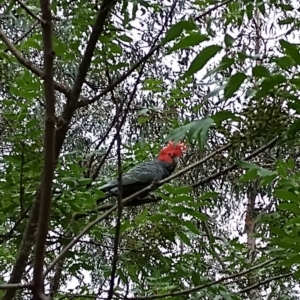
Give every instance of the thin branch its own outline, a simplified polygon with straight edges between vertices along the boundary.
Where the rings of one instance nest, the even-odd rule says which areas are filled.
[[[52,35],[53,31],[51,6],[49,0],[41,0],[40,3],[42,12],[42,16],[45,21],[42,25],[43,46],[44,56],[44,66],[45,74],[44,79],[45,101],[46,108],[45,113],[44,155],[44,162],[42,188],[42,193],[38,224],[34,261],[34,269],[33,273],[34,291],[36,299],[44,298],[44,282],[42,277],[45,251],[45,246],[48,230],[50,215],[52,196],[52,188],[55,165],[55,152],[54,148],[55,138],[55,95],[53,78],[54,74],[53,61],[54,59]]]
[[[21,7],[31,16],[36,20],[40,22],[42,25],[46,25],[46,22],[47,20],[42,19],[31,11],[21,0],[16,0],[16,2],[18,2]]]
[[[93,227],[99,222],[103,220],[113,212],[117,209],[118,206],[116,205],[109,210],[107,212],[100,216],[90,223],[79,233],[77,235],[70,243],[66,245],[59,255],[55,258],[47,268],[45,272],[43,273],[43,277],[44,277],[53,269],[57,262],[65,256],[69,250],[70,249],[79,241],[81,237],[85,234]]]
[[[246,288],[239,291],[239,293],[243,293],[248,292],[251,290],[256,288],[260,286],[279,279],[288,277],[293,275],[295,273],[291,272],[288,272],[290,273],[287,273],[276,276],[266,279],[262,281],[257,282],[257,283],[250,286]]]
[[[43,71],[37,67],[29,60],[22,56],[22,55],[17,49],[14,45],[7,37],[4,32],[0,29],[0,39],[4,42],[11,53],[15,56],[17,60],[29,70],[33,73],[40,77],[42,79],[44,79],[45,75]],[[70,91],[71,90],[62,85],[55,82],[54,83],[54,89],[62,93],[67,96],[69,95]]]
[[[13,41],[13,43],[14,45],[18,43],[28,36],[35,28],[39,23],[40,22],[36,21],[31,28],[21,35],[20,37]],[[10,49],[7,48],[3,51],[6,52]]]
[[[191,185],[191,187],[195,188],[200,186],[213,180],[217,178],[221,175],[226,174],[231,171],[238,167],[238,165],[239,164],[235,163],[233,164],[227,168],[224,169],[209,176],[204,179],[197,182]],[[243,160],[248,160],[254,157],[263,152],[267,149],[271,147],[278,141],[279,137],[275,137],[269,142],[267,144],[256,150],[249,155],[242,159]]]
[[[41,184],[37,190],[35,200],[33,204],[25,230],[16,258],[16,261],[13,267],[8,284],[18,284],[21,280],[25,269],[28,262],[28,258],[35,240],[35,234],[38,220],[40,204],[41,194]],[[11,300],[14,298],[16,291],[15,289],[7,289],[1,300]]]
[[[163,44],[159,44],[151,48],[149,52],[144,56],[136,63],[126,72],[116,80],[109,86],[106,88],[99,94],[95,96],[90,100],[86,100],[78,102],[78,108],[87,106],[97,101],[102,97],[111,91],[119,84],[122,82],[130,75],[143,63],[147,61],[147,59],[151,57],[162,45]]]
[[[218,280],[207,283],[191,288],[183,290],[170,293],[166,293],[148,296],[142,297],[143,296],[125,298],[125,300],[144,300],[157,299],[176,296],[189,294],[200,290],[214,285],[218,284],[227,280],[236,278],[251,272],[264,266],[276,260],[278,258],[273,258],[264,262],[245,270],[232,275],[226,276],[224,276]]]
[[[231,145],[229,144],[218,149],[196,163],[190,166],[159,182],[154,182],[148,186],[141,190],[122,200],[122,204],[124,205],[129,202],[133,199],[136,198],[145,192],[149,192],[153,190],[175,178],[183,174],[192,168],[198,166],[218,153],[228,148]],[[110,208],[107,212],[100,216],[95,220],[87,225],[62,251],[51,263],[48,267],[46,271],[44,272],[43,276],[45,276],[52,270],[55,265],[68,251],[70,249],[75,245],[80,238],[94,226],[99,222],[103,220],[109,216],[113,212],[118,208],[118,204]]]
[[[117,199],[118,210],[117,215],[117,220],[115,230],[114,246],[112,264],[112,268],[110,282],[110,287],[108,293],[107,300],[111,300],[113,296],[115,276],[117,270],[118,254],[118,250],[120,242],[121,220],[123,208],[122,197],[122,192],[123,188],[122,183],[122,172],[121,149],[121,140],[120,133],[121,129],[119,117],[120,117],[120,107],[116,107],[117,111],[117,112],[116,116],[118,121],[117,120],[116,128],[117,132],[116,135],[117,147],[118,169],[118,191],[119,191]]]
[[[100,94],[95,96],[90,100],[86,100],[78,102],[78,107],[84,107],[93,103],[97,101],[112,90],[119,84],[122,82],[136,70],[142,63],[147,61],[152,55],[164,45],[164,43],[158,43],[151,48],[147,54],[142,57],[139,61],[135,63],[132,67],[116,80],[109,86],[103,90]],[[205,16],[211,14],[211,11],[212,12],[220,7],[233,1],[234,0],[227,0],[225,1],[220,3],[209,9],[195,18],[195,21],[198,21]],[[173,7],[172,6],[171,11],[173,11]]]
[[[79,71],[75,80],[70,97],[69,98],[66,105],[66,113],[74,112],[77,107],[78,101],[79,96],[86,76],[91,63],[92,56],[100,35],[102,34],[104,27],[106,21],[109,14],[110,9],[116,4],[117,0],[104,0],[98,13],[97,18],[94,25],[84,54],[81,62],[79,66]]]
[[[13,226],[8,232],[3,235],[2,236],[0,240],[0,245],[12,236],[14,232],[21,223],[26,217],[32,206],[31,204],[25,211],[21,212],[20,216],[18,218]]]
[[[9,290],[26,289],[30,289],[32,288],[32,284],[23,284],[17,283],[15,284],[0,284],[0,290]]]
[[[207,15],[210,15],[212,12],[220,7],[225,5],[231,2],[233,2],[233,0],[227,0],[223,1],[209,9],[193,19],[196,21],[200,21],[200,19]]]

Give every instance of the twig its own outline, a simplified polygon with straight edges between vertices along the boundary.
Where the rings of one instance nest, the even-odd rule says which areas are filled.
[[[176,292],[159,294],[148,296],[142,297],[131,297],[124,299],[127,300],[146,300],[163,298],[189,294],[200,290],[217,284],[225,281],[231,279],[244,275],[262,267],[276,260],[278,258],[273,258],[264,262],[245,270],[232,275],[226,276],[224,276],[218,280],[207,283],[191,288],[180,291],[176,291]]]
[[[136,63],[126,72],[112,83],[112,84],[105,89],[99,94],[95,96],[90,100],[86,100],[78,102],[78,108],[87,106],[95,102],[115,88],[118,84],[122,82],[130,75],[143,63],[147,61],[147,59],[151,57],[162,45],[163,44],[159,44],[151,48],[149,52],[144,56]]]
[[[257,282],[257,283],[250,286],[246,288],[239,291],[239,293],[243,293],[248,292],[253,289],[257,288],[259,286],[263,285],[272,281],[287,277],[292,276],[293,274],[293,272],[288,272],[290,273],[283,274],[266,279],[262,281]]]
[[[221,2],[218,4],[209,9],[193,19],[196,21],[198,21],[205,16],[210,14],[215,10],[220,7],[229,3],[233,1],[234,0],[226,0],[222,2]]]
[[[112,121],[104,135],[103,135],[98,143],[95,148],[95,149],[99,149],[104,140],[105,140],[111,131],[113,127],[115,124],[116,120],[116,116],[115,115]],[[93,154],[90,159],[88,165],[88,172],[87,176],[90,177],[90,170],[92,166],[93,161],[95,156],[95,154]],[[94,180],[96,179],[99,173],[100,169],[98,170],[97,170],[93,173],[92,178]],[[91,183],[87,185],[87,189],[88,188],[90,187],[92,183]]]
[[[42,19],[35,14],[20,0],[16,0],[23,9],[31,16],[36,20],[40,22],[42,25],[46,25],[46,22],[47,20]]]
[[[43,46],[44,56],[44,65],[45,75],[44,79],[45,101],[46,108],[45,113],[45,124],[44,147],[44,163],[42,185],[42,193],[38,224],[34,261],[33,279],[34,285],[34,299],[44,298],[44,281],[42,276],[43,270],[45,250],[45,246],[48,230],[50,215],[52,196],[52,188],[55,165],[55,153],[54,149],[55,137],[55,95],[53,78],[54,74],[53,65],[54,56],[53,49],[52,31],[53,31],[51,6],[49,0],[41,0],[40,3],[42,12],[42,16],[45,21],[42,25]]]
[[[17,60],[29,70],[38,76],[42,79],[44,79],[45,75],[43,71],[37,67],[29,60],[22,56],[22,55],[17,49],[14,45],[7,37],[4,32],[0,29],[0,39],[4,42],[11,53],[15,56]],[[62,93],[67,96],[69,95],[70,91],[71,90],[58,83],[54,82],[54,89]]]
[[[31,28],[21,35],[20,37],[13,41],[13,44],[17,44],[18,43],[29,35],[35,28],[38,24],[40,22],[36,21]],[[3,51],[6,52],[10,49],[7,48]]]

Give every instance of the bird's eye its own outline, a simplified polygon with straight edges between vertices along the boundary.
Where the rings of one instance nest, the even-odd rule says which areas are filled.
[[[169,156],[172,157],[172,153],[168,153]]]

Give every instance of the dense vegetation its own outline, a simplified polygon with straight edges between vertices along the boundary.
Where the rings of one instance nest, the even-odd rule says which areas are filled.
[[[119,0],[87,1],[57,0],[51,1],[17,0],[0,3],[0,68],[1,80],[0,111],[0,300],[23,299],[48,300],[77,299],[168,299],[172,300],[195,299],[300,299],[298,283],[300,276],[300,168],[299,154],[300,108],[299,91],[300,87],[299,2],[284,0],[257,1],[165,0]],[[97,208],[95,200],[104,194],[98,189],[101,185],[139,162],[155,158],[163,145],[169,140],[186,142],[188,148],[174,175],[144,200],[131,202],[128,198],[121,204],[113,198]]]

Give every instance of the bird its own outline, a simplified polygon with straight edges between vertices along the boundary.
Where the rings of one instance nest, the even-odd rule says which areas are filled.
[[[151,161],[146,161],[139,163],[122,175],[122,197],[123,199],[130,196],[139,191],[150,185],[153,181],[159,181],[168,177],[173,173],[176,167],[180,157],[181,157],[188,147],[182,142],[176,144],[170,141],[161,149],[157,158]],[[119,183],[117,177],[99,188],[104,192],[105,196],[97,200],[97,205],[104,201],[106,199],[114,196],[117,197],[118,195],[118,189]],[[137,197],[141,199],[145,197],[150,191],[145,191]]]

